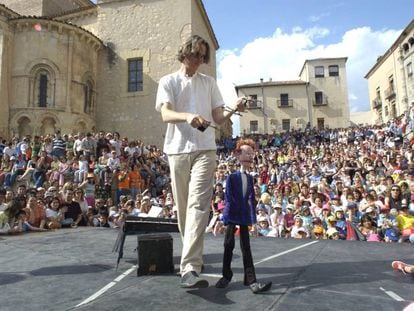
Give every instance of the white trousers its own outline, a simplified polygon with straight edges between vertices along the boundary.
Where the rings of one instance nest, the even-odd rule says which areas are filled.
[[[183,244],[180,268],[181,276],[189,271],[194,271],[200,273],[203,262],[202,255],[203,255],[204,235],[208,222],[213,191],[213,185],[216,166],[216,154],[215,150],[209,150],[168,156],[170,167],[172,182],[172,189],[177,211],[178,224]]]

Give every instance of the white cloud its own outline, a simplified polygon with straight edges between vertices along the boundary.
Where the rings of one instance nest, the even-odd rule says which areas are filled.
[[[317,22],[324,18],[325,17],[331,16],[329,12],[324,12],[326,13],[322,13],[318,15],[312,15],[308,17],[309,21],[313,22]]]
[[[368,27],[362,27],[349,30],[343,36],[339,42],[326,45],[319,43],[330,33],[328,29],[315,27],[307,29],[296,27],[289,33],[285,33],[278,27],[271,37],[263,37],[257,38],[240,49],[218,51],[218,81],[225,100],[229,103],[235,99],[234,85],[259,82],[261,77],[266,81],[271,77],[273,81],[298,79],[299,72],[305,60],[324,57],[348,57],[347,66],[347,73],[350,111],[364,111],[369,110],[369,103],[367,82],[363,77],[375,63],[378,56],[384,54],[401,32],[401,30],[385,30],[374,31]]]

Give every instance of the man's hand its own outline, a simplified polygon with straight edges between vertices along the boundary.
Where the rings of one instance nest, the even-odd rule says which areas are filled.
[[[199,115],[189,113],[187,116],[186,121],[186,122],[194,128],[200,129],[202,128],[205,130],[210,124],[210,122],[206,120],[202,117]]]
[[[235,111],[244,112],[245,110],[246,104],[249,100],[245,97],[239,97],[233,105],[232,105],[231,109]]]

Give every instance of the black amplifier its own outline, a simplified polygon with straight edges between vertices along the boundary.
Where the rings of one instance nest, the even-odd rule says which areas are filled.
[[[173,239],[171,235],[167,233],[157,233],[153,234],[146,234],[138,235],[137,239],[138,245],[137,249],[138,251],[138,264],[137,275],[140,276],[142,275],[174,273],[173,252]]]

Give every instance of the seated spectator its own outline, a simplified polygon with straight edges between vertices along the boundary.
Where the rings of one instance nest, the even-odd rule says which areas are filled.
[[[320,224],[314,224],[311,237],[314,239],[319,240],[324,239],[325,233],[325,231],[322,225]]]
[[[413,245],[414,243],[414,216],[409,213],[409,211],[408,207],[404,207],[406,208],[401,209],[398,214],[396,218],[399,231],[401,234],[399,242],[410,241]]]
[[[61,228],[61,221],[63,220],[64,216],[60,209],[60,201],[58,197],[53,197],[49,203],[47,207],[45,212],[47,221],[47,228],[52,229],[57,229]]]
[[[109,213],[104,211],[102,211],[98,214],[97,221],[95,224],[95,228],[96,227],[110,228],[111,227],[109,223]]]
[[[15,224],[18,218],[19,213],[23,208],[24,206],[21,199],[16,197],[17,198],[12,198],[7,204],[7,206],[5,210],[1,212],[0,213],[0,234],[5,234],[22,232],[15,227]]]
[[[265,216],[259,216],[257,219],[257,231],[259,236],[273,236],[276,234],[271,234],[272,232],[272,228],[270,227],[268,218]]]
[[[46,224],[46,219],[45,206],[43,200],[39,200],[35,197],[30,197],[27,202],[27,205],[25,209],[25,217],[26,215],[28,221],[33,227],[37,227],[42,229],[45,228]]]
[[[345,213],[343,209],[337,209],[337,211],[335,213],[336,223],[335,227],[337,230],[339,234],[339,238],[342,240],[346,240],[347,232],[347,225],[345,215]]]
[[[313,217],[311,213],[310,208],[307,206],[303,206],[300,213],[301,218],[303,222],[303,226],[306,230],[307,232],[311,232],[313,226],[312,223]]]
[[[309,230],[308,232],[304,226],[303,228],[303,221],[301,217],[297,215],[294,219],[294,225],[292,226],[291,233],[290,232],[291,237],[297,239],[301,239],[305,238],[310,237],[310,235]]]
[[[70,227],[75,228],[79,225],[86,225],[83,221],[82,215],[82,211],[78,202],[73,201],[74,193],[73,189],[67,189],[64,194],[64,200],[62,204],[62,213],[64,214],[64,218],[61,223],[63,228],[64,227]]]
[[[339,234],[339,233],[336,228],[330,227],[332,228],[330,228],[326,231],[326,235],[328,239],[333,240],[338,240],[340,239]]]
[[[13,232],[24,233],[24,232],[35,231],[39,232],[46,231],[48,229],[36,227],[29,223],[25,210],[20,210],[17,215],[17,220],[14,225],[13,230]]]
[[[295,222],[294,218],[295,216],[293,213],[293,205],[291,205],[289,204],[286,208],[286,212],[284,216],[284,227],[285,237],[290,237],[292,228]]]
[[[366,239],[367,241],[370,237],[370,236],[374,234],[377,235],[377,229],[374,222],[370,216],[366,214],[362,216],[360,220],[360,224],[358,228],[359,230]]]

